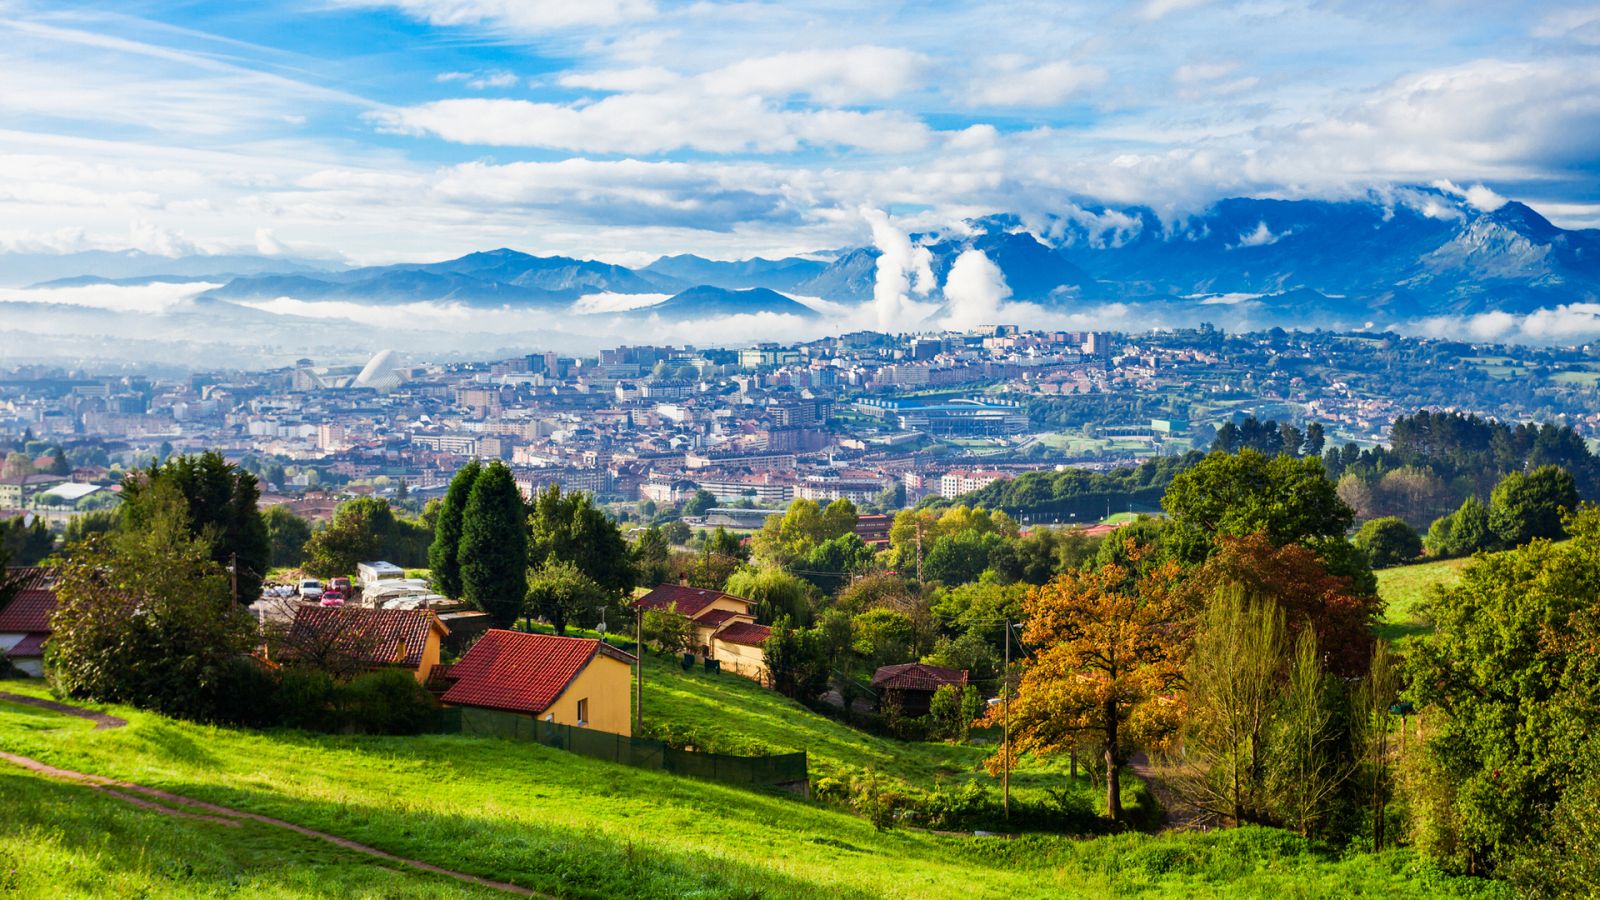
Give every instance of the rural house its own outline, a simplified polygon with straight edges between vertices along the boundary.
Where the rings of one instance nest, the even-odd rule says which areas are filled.
[[[914,717],[928,714],[934,693],[941,687],[947,685],[962,688],[968,683],[968,671],[920,663],[907,663],[880,667],[875,671],[870,686],[879,693],[878,702],[880,710],[887,705],[897,705],[904,715]]]
[[[599,640],[527,633],[492,628],[479,639],[459,662],[441,669],[435,682],[446,687],[439,700],[449,706],[472,707],[526,715],[561,724],[627,736],[632,735],[632,668],[636,657]]]
[[[750,601],[721,591],[696,588],[679,584],[662,584],[633,602],[635,606],[647,610],[674,610],[690,620],[695,650],[699,655],[719,661],[723,667],[755,680],[762,680],[766,674],[763,645],[770,632],[769,626],[756,624]]]
[[[410,671],[419,682],[426,682],[434,667],[439,665],[441,641],[450,631],[432,610],[374,609],[359,607],[335,607],[303,606],[297,609],[280,654],[282,661],[299,661],[334,670],[347,666],[362,668],[396,667]]]
[[[53,572],[44,566],[5,569],[6,579],[16,585],[14,597],[0,611],[0,651],[18,670],[34,677],[43,677],[43,647],[51,632],[49,621],[57,606],[57,596],[52,588]]]

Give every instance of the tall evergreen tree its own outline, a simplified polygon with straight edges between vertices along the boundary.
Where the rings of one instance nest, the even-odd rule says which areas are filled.
[[[435,589],[447,597],[463,596],[459,552],[462,534],[462,516],[474,484],[483,470],[478,460],[472,460],[460,469],[453,478],[438,512],[434,540],[427,553]]]
[[[522,608],[527,588],[528,550],[528,528],[524,504],[509,468],[497,460],[484,468],[474,482],[462,515],[461,538],[459,557],[463,597],[491,616],[496,625],[503,627],[511,625]]]

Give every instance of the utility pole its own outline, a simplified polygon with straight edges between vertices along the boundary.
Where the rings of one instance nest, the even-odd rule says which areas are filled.
[[[228,568],[230,574],[231,596],[234,604],[237,605],[239,601],[238,582],[238,572],[237,553],[235,552],[230,554],[230,563]]]
[[[642,731],[642,691],[643,683],[642,662],[643,654],[642,631],[642,607],[636,606],[636,646],[635,650],[636,660],[635,666],[636,672],[636,692],[634,716],[634,736],[638,736]]]
[[[1009,821],[1009,772],[1011,765],[1011,749],[1009,741],[1009,673],[1011,633],[1011,625],[1008,617],[1005,621],[1004,664],[1002,684],[1003,724],[1003,768],[1002,772],[1004,817]]]

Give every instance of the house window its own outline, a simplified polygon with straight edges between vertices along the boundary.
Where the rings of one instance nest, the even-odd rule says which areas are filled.
[[[589,707],[587,697],[577,701],[577,724],[580,726],[586,726],[588,722],[588,711]]]

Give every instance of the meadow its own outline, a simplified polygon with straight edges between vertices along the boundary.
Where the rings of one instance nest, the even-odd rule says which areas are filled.
[[[329,832],[407,857],[565,897],[1297,896],[1474,896],[1498,891],[1492,883],[1443,877],[1408,851],[1347,855],[1312,848],[1293,834],[1268,829],[1079,839],[1054,835],[973,837],[904,829],[878,831],[860,817],[791,794],[758,792],[608,764],[536,745],[458,736],[373,737],[237,730],[198,725],[116,706],[128,727],[95,731],[89,722],[0,700],[0,749],[77,771],[110,776]],[[248,823],[234,827],[164,816],[81,786],[52,781],[0,763],[0,801],[10,812],[0,826],[0,889],[9,896],[467,896],[489,892],[435,875],[394,869],[318,841]],[[771,747],[802,740],[825,760],[880,762],[894,772],[886,750],[911,748],[821,731],[810,741],[799,713],[773,707],[746,722],[768,717]],[[663,673],[646,694],[647,716],[692,706],[670,693]],[[945,764],[907,752],[903,772],[908,779],[938,778]],[[5,690],[46,697],[42,684],[12,681]],[[730,696],[710,692],[705,709]],[[714,685],[737,690],[727,675]]]

